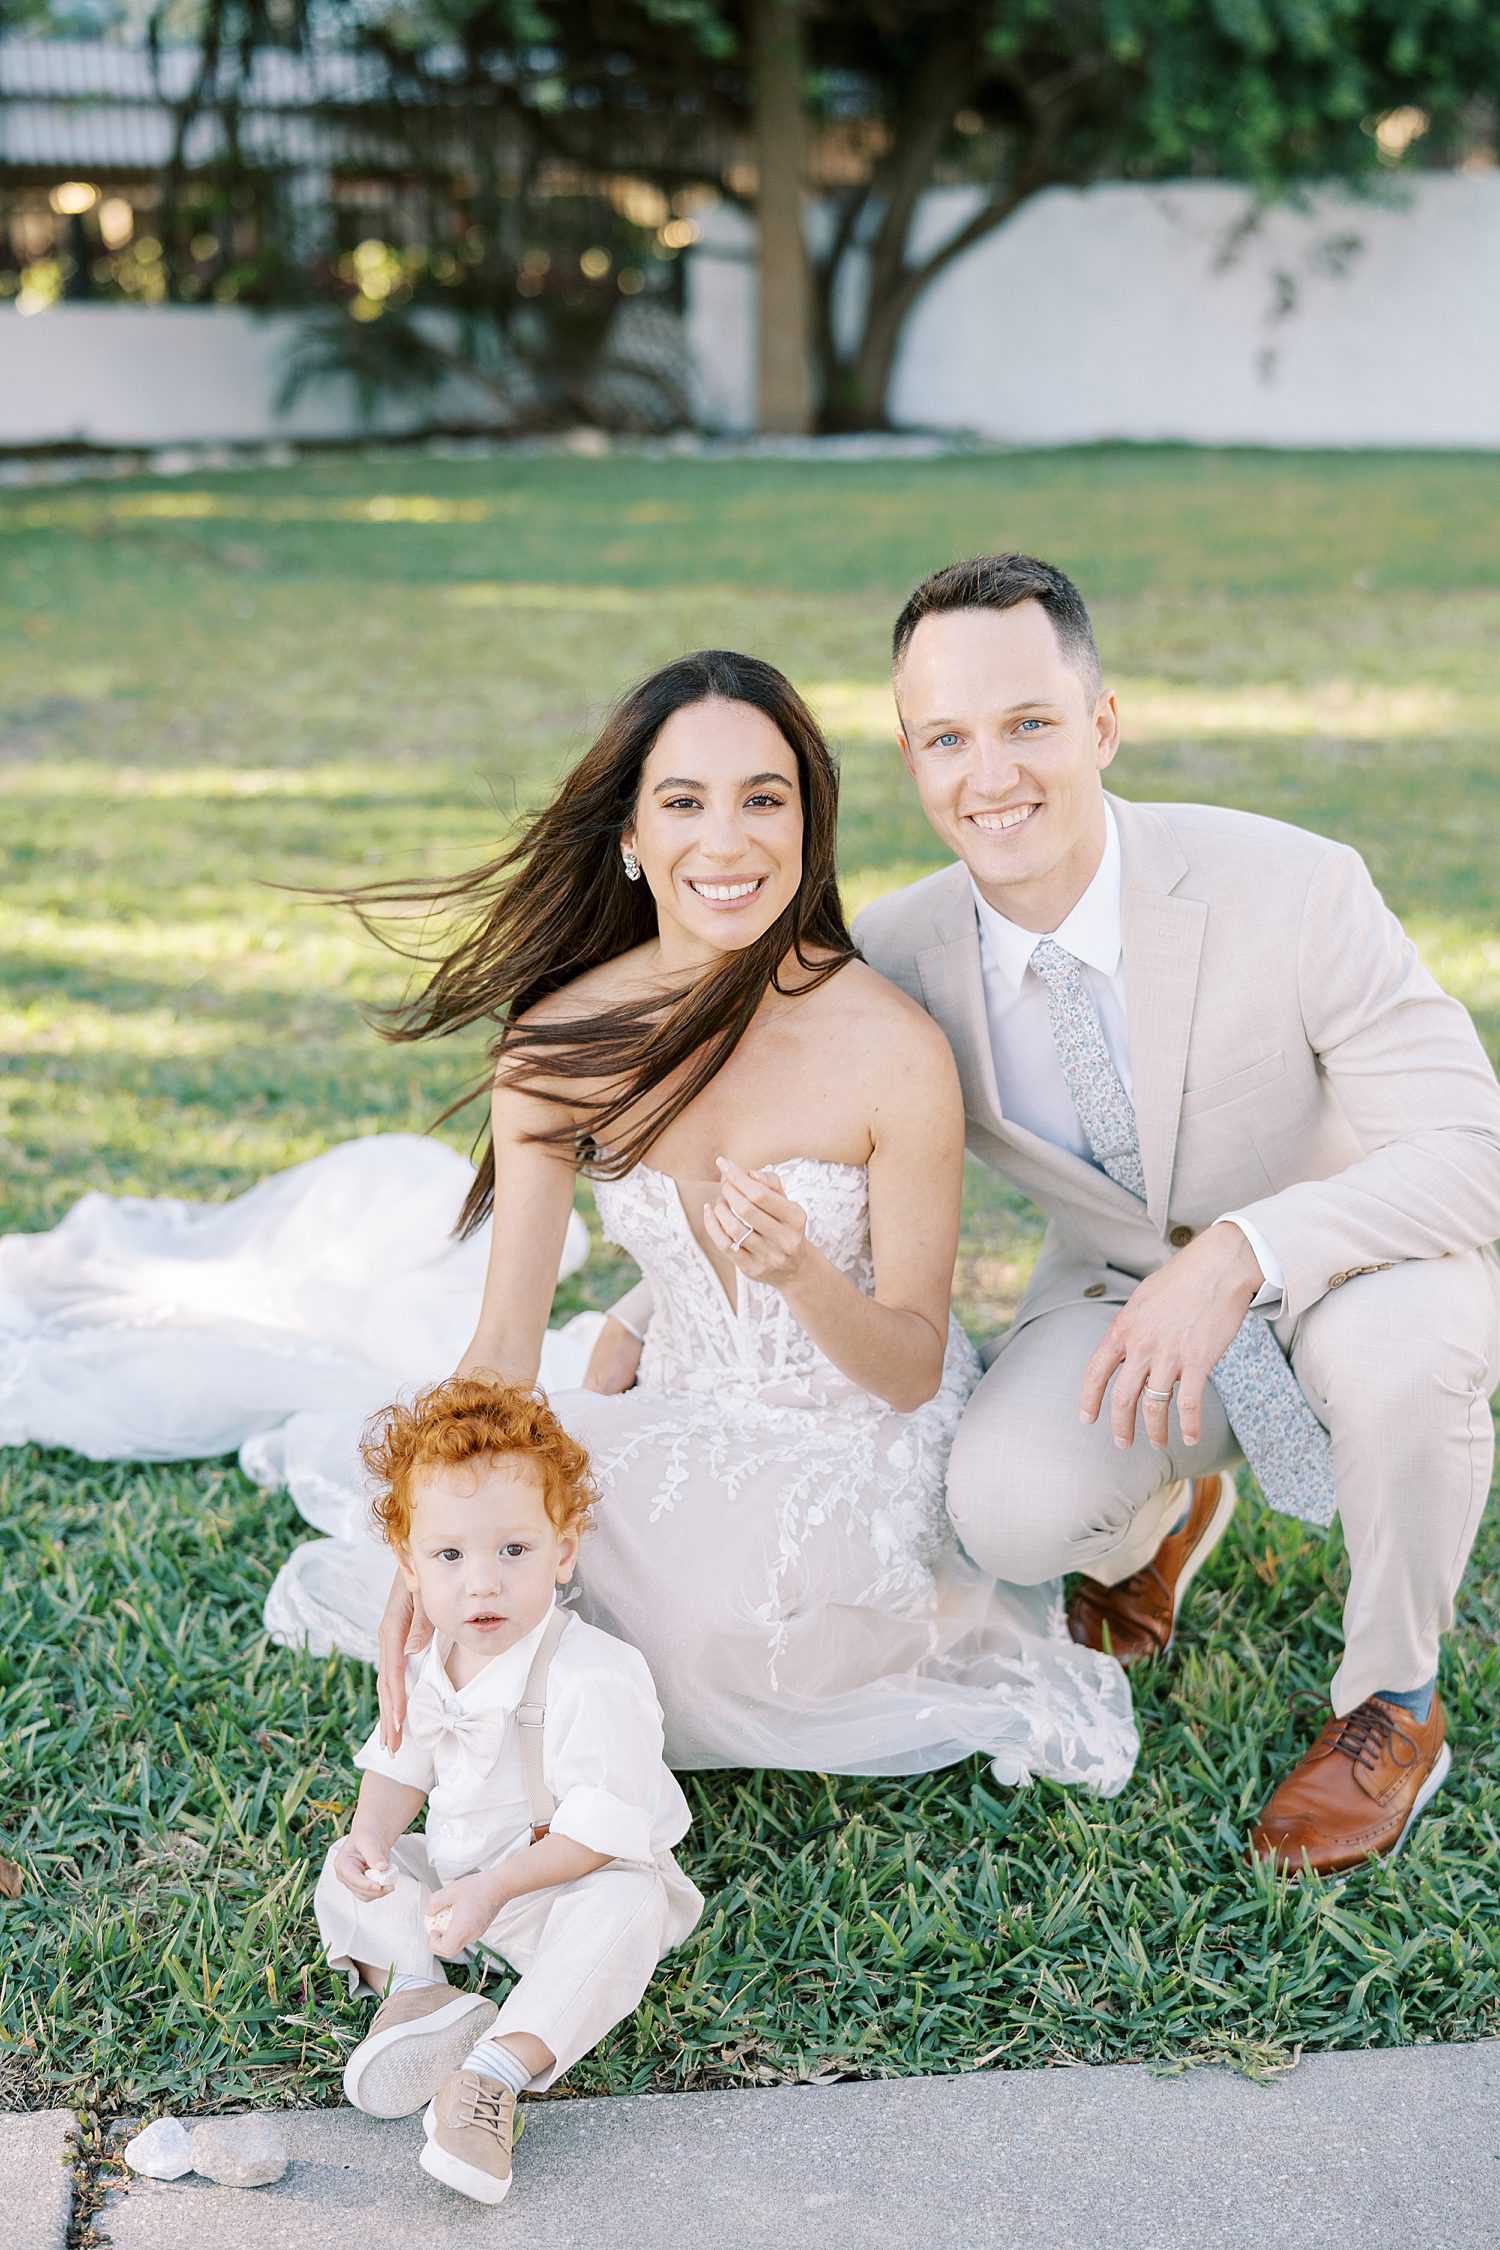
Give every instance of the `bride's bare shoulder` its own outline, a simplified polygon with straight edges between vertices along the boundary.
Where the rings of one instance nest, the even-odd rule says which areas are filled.
[[[497,1119],[501,1109],[527,1125],[544,1115],[552,1126],[566,1113],[582,1116],[600,1088],[589,1076],[579,1077],[575,1071],[549,1072],[546,1047],[519,1041],[510,1045],[509,1035],[496,1064],[494,1087]],[[650,992],[651,981],[645,965],[655,948],[643,946],[584,971],[515,1016],[510,1027],[555,1027],[605,1016]]]
[[[649,965],[657,951],[653,944],[644,944],[607,961],[596,964],[539,1000],[514,1019],[519,1024],[546,1024],[599,1015],[622,1003],[644,996],[653,988]]]
[[[885,1061],[896,1058],[927,1064],[952,1058],[947,1038],[931,1017],[908,995],[861,960],[850,960],[818,990],[817,997],[831,1025],[845,1027],[850,1035],[864,1041],[878,1037]]]

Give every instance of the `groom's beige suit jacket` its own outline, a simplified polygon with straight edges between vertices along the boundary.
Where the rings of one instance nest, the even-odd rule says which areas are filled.
[[[1010,1121],[1001,1111],[986,1013],[976,912],[968,871],[956,863],[868,907],[853,930],[868,963],[915,998],[948,1034],[961,1075],[970,1151],[1014,1182],[1047,1216],[1047,1236],[1014,1328],[1081,1297],[1117,1302],[1195,1233],[1229,1212],[1244,1212],[1278,1255],[1287,1281],[1281,1328],[1357,1273],[1491,1244],[1500,1229],[1500,1088],[1466,1010],[1437,986],[1351,848],[1250,813],[1198,805],[1139,805],[1111,797],[1121,838],[1123,954],[1132,1076],[1147,1194],[1146,1207],[1096,1167]]]

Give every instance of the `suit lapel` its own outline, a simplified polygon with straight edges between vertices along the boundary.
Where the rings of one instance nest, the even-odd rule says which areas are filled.
[[[1187,870],[1187,861],[1167,824],[1148,808],[1112,798],[1120,830],[1122,853],[1122,933],[1133,1090],[1150,1218],[1161,1229],[1167,1220],[1182,1096],[1207,908],[1202,901],[1176,898],[1172,892]]]
[[[971,1118],[995,1132],[1003,1127],[984,993],[977,922],[967,870],[957,863],[934,918],[934,941],[916,953],[927,1012],[938,1022],[948,1039],[958,1066],[966,1111]]]

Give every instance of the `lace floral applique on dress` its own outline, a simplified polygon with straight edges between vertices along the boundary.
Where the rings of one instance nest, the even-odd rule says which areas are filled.
[[[878,1773],[923,1771],[985,1749],[1005,1780],[1041,1771],[1111,1791],[1128,1778],[1137,1742],[1119,1667],[1070,1642],[1055,1589],[995,1589],[957,1550],[943,1503],[943,1474],[960,1411],[981,1370],[971,1343],[952,1321],[939,1393],[912,1413],[900,1413],[842,1376],[800,1326],[779,1291],[739,1274],[734,1304],[690,1228],[673,1179],[641,1165],[595,1190],[604,1231],[634,1258],[653,1287],[654,1309],[635,1390],[620,1396],[555,1394],[554,1405],[590,1450],[602,1498],[579,1564],[581,1612],[643,1648],[664,1701],[670,1756],[677,1765],[758,1764]],[[795,1157],[775,1169],[807,1215],[809,1239],[862,1290],[874,1290],[865,1167]]]

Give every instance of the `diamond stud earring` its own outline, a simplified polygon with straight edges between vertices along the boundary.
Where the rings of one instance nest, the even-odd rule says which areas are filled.
[[[641,873],[641,864],[633,850],[626,848],[623,852],[623,867],[627,879],[633,882],[639,880]]]

